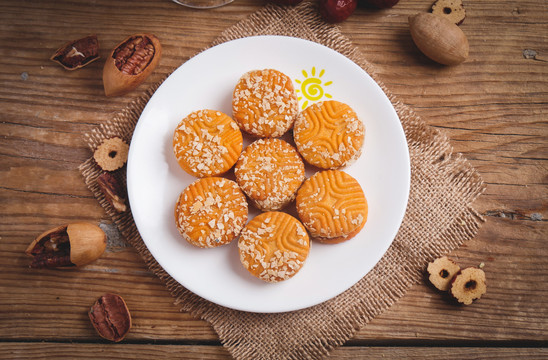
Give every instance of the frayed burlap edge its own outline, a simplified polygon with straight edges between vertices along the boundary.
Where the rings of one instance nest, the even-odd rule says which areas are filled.
[[[483,219],[470,205],[485,189],[480,175],[461,155],[454,153],[447,138],[440,132],[426,125],[412,110],[397,99],[376,76],[373,66],[366,61],[364,56],[336,26],[328,25],[321,20],[313,3],[303,2],[299,6],[287,8],[269,5],[223,32],[211,46],[242,37],[257,35],[281,35],[298,37],[320,43],[341,53],[363,68],[379,85],[391,101],[402,123],[408,142],[412,170],[411,189],[407,211],[401,227],[391,247],[372,271],[350,289],[331,300],[304,310],[278,314],[262,314],[242,312],[225,308],[204,300],[187,290],[170,277],[151,255],[139,235],[130,212],[120,214],[113,210],[101,193],[95,181],[101,171],[91,157],[79,167],[88,187],[114,221],[125,238],[140,254],[151,271],[164,282],[182,310],[208,321],[218,334],[223,345],[238,359],[317,359],[327,356],[334,347],[342,345],[367,323],[402,297],[411,286],[422,278],[425,265],[430,261],[455,249],[476,234]],[[129,142],[142,110],[158,86],[157,84],[146,91],[112,119],[84,136],[92,151],[106,138],[118,136]],[[125,182],[124,170],[116,174]]]

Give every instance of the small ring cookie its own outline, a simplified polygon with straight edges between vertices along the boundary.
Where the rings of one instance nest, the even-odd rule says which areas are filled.
[[[431,12],[436,15],[443,17],[459,26],[464,20],[466,16],[466,12],[461,0],[438,0],[431,6]]]
[[[349,165],[360,156],[364,141],[365,133],[365,127],[352,108],[346,104],[332,100],[312,104],[300,113],[295,122],[293,135],[298,151],[309,164],[324,169],[335,169]]]
[[[260,210],[279,210],[295,198],[296,192],[305,178],[305,169],[303,161],[295,148],[283,140],[277,139],[259,139],[245,148],[236,164],[234,171],[238,185]]]
[[[235,164],[243,148],[243,139],[241,131],[235,122],[227,115],[219,111],[211,110],[199,110],[191,113],[182,120],[174,131],[173,144],[174,153],[180,166],[188,173],[197,177],[215,176],[223,174]]]
[[[351,239],[362,229],[367,220],[368,210],[367,202],[361,186],[351,175],[339,170],[327,170],[318,172],[305,181],[297,193],[296,206],[299,217],[309,232],[311,237],[325,243],[337,243]]]
[[[297,96],[291,79],[281,72],[273,69],[266,69],[262,70],[254,70],[246,73],[239,80],[233,92],[233,118],[243,130],[251,135],[259,137],[279,137],[289,130],[293,125],[299,110]]]
[[[98,165],[105,171],[112,171],[116,170],[120,168],[127,162],[129,147],[130,146],[121,139],[122,138],[116,137],[105,140],[99,145],[95,151],[93,156]]]
[[[209,177],[196,180],[181,192],[175,207],[175,214],[176,226],[183,238],[193,245],[204,248],[210,248],[227,244],[237,237],[247,221],[248,208],[245,196],[235,182],[221,177]]]
[[[308,255],[310,247],[309,237],[303,225],[295,218],[283,212],[264,212],[252,219],[242,231],[238,243],[240,259],[245,268],[255,277],[268,282],[279,282],[293,277],[302,267]]]

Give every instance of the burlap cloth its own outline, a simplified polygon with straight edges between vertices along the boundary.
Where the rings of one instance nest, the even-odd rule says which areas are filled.
[[[404,295],[411,285],[421,280],[428,262],[455,249],[476,234],[483,219],[470,205],[485,188],[480,175],[461,155],[454,153],[445,135],[427,125],[408,107],[400,102],[379,80],[372,65],[366,61],[364,56],[338,28],[321,21],[314,4],[305,2],[295,7],[280,7],[268,5],[222,33],[212,45],[243,37],[255,35],[284,35],[302,38],[328,46],[354,61],[379,83],[397,111],[407,138],[411,163],[411,188],[407,210],[401,227],[392,245],[374,269],[349,290],[326,302],[300,311],[274,314],[249,313],[228,309],[209,302],[188,291],[168,275],[150,254],[139,235],[130,212],[117,214],[105,200],[94,181],[101,172],[91,157],[79,167],[87,185],[118,227],[125,238],[139,253],[151,271],[163,281],[181,309],[209,322],[218,334],[223,345],[238,359],[316,359],[324,357],[335,347],[343,344],[358,330]],[[93,130],[85,138],[92,151],[106,138],[119,136],[129,142],[141,112],[157,86],[146,91],[108,122]],[[125,170],[118,175],[125,181]]]

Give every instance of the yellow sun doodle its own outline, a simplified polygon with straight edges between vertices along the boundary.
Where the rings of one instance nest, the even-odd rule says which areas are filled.
[[[325,92],[324,88],[332,84],[332,81],[328,81],[323,84],[321,78],[325,73],[325,69],[322,69],[316,78],[316,68],[312,66],[310,78],[306,70],[302,70],[302,75],[304,76],[304,80],[300,80],[296,79],[295,82],[300,85],[300,89],[295,90],[298,94],[298,99],[300,102],[303,98],[307,99],[302,103],[302,109],[304,109],[309,105],[309,101],[314,102],[321,100],[324,97],[331,99],[332,95]],[[301,97],[299,93],[303,95]]]

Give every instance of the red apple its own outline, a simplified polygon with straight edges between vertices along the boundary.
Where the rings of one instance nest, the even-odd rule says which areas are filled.
[[[390,8],[397,4],[400,1],[398,0],[361,0],[365,3],[372,6],[379,8]]]
[[[357,0],[320,0],[319,7],[320,13],[324,20],[330,23],[336,23],[341,22],[347,19],[355,10],[357,6]]]

